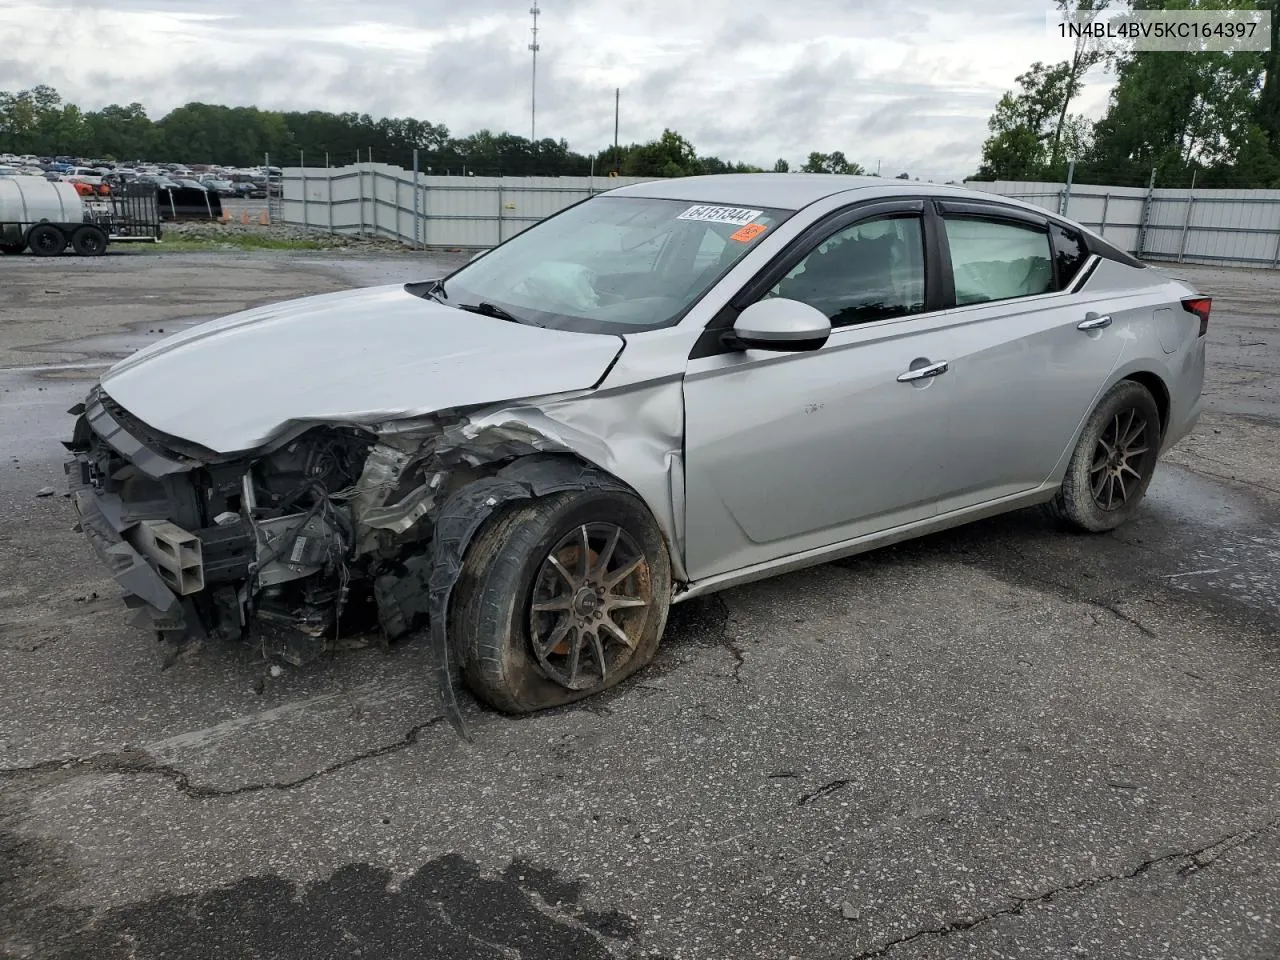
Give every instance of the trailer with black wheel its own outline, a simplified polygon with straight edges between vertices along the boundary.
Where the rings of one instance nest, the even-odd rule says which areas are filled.
[[[0,254],[16,254],[28,251],[37,256],[58,256],[69,248],[81,256],[98,256],[105,253],[109,243],[115,241],[158,241],[161,235],[159,212],[154,190],[126,187],[117,195],[99,200],[85,201],[72,184],[31,177],[0,178]]]

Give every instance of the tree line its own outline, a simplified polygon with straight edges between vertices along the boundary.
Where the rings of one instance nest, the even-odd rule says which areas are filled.
[[[49,85],[15,92],[0,91],[0,153],[77,157],[129,162],[142,161],[256,166],[269,156],[273,165],[295,165],[303,158],[308,166],[339,165],[367,159],[411,168],[415,149],[421,171],[442,174],[575,176],[604,175],[615,170],[624,176],[676,177],[699,174],[761,172],[762,167],[699,154],[689,140],[670,128],[649,142],[611,146],[586,155],[572,150],[564,139],[545,138],[534,141],[511,133],[486,130],[456,138],[445,125],[409,118],[378,118],[353,112],[286,112],[192,102],[152,121],[141,103],[113,104],[96,111],[82,111]],[[864,170],[838,152],[812,152],[800,169],[807,172],[860,173]],[[789,173],[789,161],[780,158],[771,169]]]
[[[974,179],[1062,181],[1072,161],[1075,181],[1131,185],[1148,184],[1153,173],[1158,186],[1280,188],[1280,0],[1124,0],[1116,9],[1259,9],[1271,11],[1271,41],[1269,52],[1120,52],[1078,42],[1071,59],[1052,64],[1037,62],[1016,78],[1017,88],[1004,93],[988,123],[991,135],[983,145],[981,166]],[[1084,73],[1105,62],[1118,77],[1105,113],[1095,124],[1070,110],[1082,90]],[[1111,0],[1056,0],[1061,12],[1097,16],[1111,6]]]

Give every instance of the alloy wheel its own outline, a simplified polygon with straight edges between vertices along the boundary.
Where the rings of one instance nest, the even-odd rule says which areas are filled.
[[[581,690],[603,682],[633,656],[653,595],[650,571],[643,551],[626,531],[614,523],[590,523],[579,526],[562,538],[544,559],[535,576],[530,605],[530,638],[535,658],[552,681],[568,689]]]
[[[1124,507],[1131,497],[1142,485],[1151,448],[1148,419],[1141,411],[1133,407],[1115,413],[1097,440],[1090,468],[1090,486],[1094,502],[1104,511],[1118,510]]]

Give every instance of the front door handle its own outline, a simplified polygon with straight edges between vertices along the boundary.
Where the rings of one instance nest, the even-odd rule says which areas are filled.
[[[898,382],[910,382],[926,378],[935,377],[947,372],[949,368],[948,361],[940,361],[915,369],[906,371],[897,377]]]
[[[1112,318],[1109,314],[1105,315],[1088,314],[1085,320],[1081,322],[1077,325],[1077,329],[1084,331],[1106,328],[1112,324]]]

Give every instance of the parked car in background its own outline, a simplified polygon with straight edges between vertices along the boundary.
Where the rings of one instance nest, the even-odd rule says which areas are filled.
[[[212,178],[207,178],[201,181],[206,188],[216,193],[221,197],[234,197],[236,194],[236,185],[230,181],[222,179]]]
[[[305,640],[333,635],[348,595],[371,595],[389,637],[426,625],[440,679],[455,667],[476,694],[502,711],[523,712],[569,703],[618,683],[654,658],[672,603],[1035,504],[1084,532],[1110,531],[1137,514],[1161,454],[1190,431],[1201,414],[1210,299],[1186,282],[1145,265],[1073,221],[1020,201],[956,187],[865,177],[750,174],[659,180],[623,187],[566,208],[445,276],[270,305],[191,327],[116,364],[78,407],[68,479],[85,530],[135,607],[148,611],[154,630],[254,641],[289,629]]]
[[[62,180],[73,185],[79,194],[84,197],[110,196],[111,189],[109,184],[105,183],[101,177],[80,175],[63,175]]]
[[[238,176],[233,179],[237,197],[248,199],[267,199],[269,192],[267,182],[245,176]]]
[[[150,185],[160,189],[180,189],[181,187],[179,183],[167,177],[158,175],[146,175],[138,178],[138,182]]]
[[[22,175],[22,171],[19,168],[11,166],[0,166],[0,177],[10,178]]]
[[[208,188],[205,184],[197,180],[188,178],[182,178],[175,181],[180,187],[202,190],[207,190]]]

